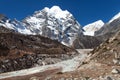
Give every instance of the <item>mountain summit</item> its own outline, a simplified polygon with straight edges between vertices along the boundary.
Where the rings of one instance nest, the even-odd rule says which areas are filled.
[[[63,10],[58,6],[54,6],[50,8],[46,7],[43,9],[47,10],[45,11],[48,12],[49,15],[54,15],[55,17],[56,18],[61,19],[59,18],[64,18],[69,14],[72,16],[67,10]]]
[[[99,20],[97,21],[84,26],[83,28],[84,32],[84,35],[94,36],[94,32],[99,30],[104,24],[105,23],[101,20]]]
[[[64,10],[64,11],[59,8],[61,7],[55,6],[54,6],[50,8],[46,7],[42,10],[38,11],[35,11],[33,15],[25,18],[23,21],[23,23],[26,27],[26,28],[32,32],[32,34],[39,34],[43,36],[48,37],[52,39],[55,39],[62,43],[66,45],[72,45],[72,43],[75,39],[78,34],[78,33],[82,33],[82,30],[79,28],[81,27],[79,23],[76,20],[71,13],[66,10]]]

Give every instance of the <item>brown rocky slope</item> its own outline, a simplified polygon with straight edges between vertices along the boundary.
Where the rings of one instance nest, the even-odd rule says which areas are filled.
[[[18,33],[12,32],[6,32],[6,30],[3,31],[5,32],[0,31],[1,32],[0,35],[0,73],[6,72],[19,70],[33,67],[38,66],[50,64],[53,64],[63,60],[69,59],[77,55],[77,51],[76,51],[73,49],[65,46],[59,43],[58,41],[43,37],[39,35],[23,35]]]
[[[84,61],[82,66],[80,66],[77,70],[72,72],[68,72],[61,74],[54,75],[50,80],[60,80],[64,79],[63,80],[67,79],[74,80],[120,80],[120,31],[117,32],[117,33],[103,43],[99,46],[97,47],[92,51],[88,53],[88,59],[87,57],[85,61]]]

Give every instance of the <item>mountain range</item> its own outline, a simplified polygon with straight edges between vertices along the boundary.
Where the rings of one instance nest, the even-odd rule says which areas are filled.
[[[3,26],[7,28],[23,34],[32,35],[41,35],[45,37],[47,37],[54,40],[57,40],[63,44],[70,47],[81,48],[92,48],[95,47],[102,42],[103,38],[100,42],[96,36],[101,35],[99,34],[103,34],[106,32],[102,32],[100,31],[104,31],[103,29],[105,29],[107,25],[108,26],[109,26],[116,22],[116,25],[120,21],[114,21],[119,18],[120,14],[119,13],[112,18],[108,23],[105,23],[101,20],[99,20],[84,26],[81,26],[78,22],[70,12],[66,10],[60,10],[62,9],[58,6],[54,6],[50,8],[46,7],[44,9],[37,11],[34,12],[33,15],[29,16],[25,18],[21,21],[15,20],[17,19],[12,20],[8,18],[5,16],[1,15],[0,20],[0,26]],[[83,36],[84,36],[87,41],[87,37],[89,39],[90,35],[93,39],[93,42],[85,41],[86,45],[85,43],[84,45],[84,40],[81,40]],[[94,42],[98,42],[98,44],[94,45],[91,47],[91,44]],[[73,43],[79,43],[75,41],[79,41],[80,44],[77,44],[81,47],[75,46],[77,45]],[[88,47],[85,46],[88,44]],[[105,30],[106,31],[108,31],[109,30]],[[80,38],[79,40],[77,39]]]
[[[38,34],[43,36],[48,37],[52,39],[58,40],[60,42],[66,45],[72,45],[72,43],[77,35],[78,33],[82,33],[82,30],[80,28],[80,24],[75,19],[72,14],[67,11],[68,10],[63,11],[57,6],[53,6],[53,7],[49,9],[48,7],[47,9],[47,7],[42,10],[38,11],[35,11],[33,15],[31,16],[26,17],[26,18],[21,21],[13,20],[11,20],[7,18],[4,18],[0,21],[3,23],[2,26],[6,26],[8,28],[15,30],[17,32],[25,34],[30,34],[34,35]]]

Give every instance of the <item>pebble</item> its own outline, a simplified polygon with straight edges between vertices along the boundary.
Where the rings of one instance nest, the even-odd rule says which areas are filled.
[[[111,72],[114,74],[118,74],[120,71],[117,69],[113,69]]]

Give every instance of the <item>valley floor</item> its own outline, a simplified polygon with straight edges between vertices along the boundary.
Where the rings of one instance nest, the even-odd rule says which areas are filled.
[[[86,59],[87,55],[87,53],[88,53],[93,49],[80,49],[76,51],[80,52],[78,53],[80,54],[72,59],[60,62],[55,64],[42,66],[41,67],[37,67],[29,69],[27,69],[19,71],[12,72],[0,74],[0,80],[120,80],[120,74],[115,71],[115,69],[120,69],[120,66],[115,65],[111,65],[95,62],[85,63],[84,66],[82,62]]]
[[[7,77],[7,80],[9,80],[11,77],[12,79],[13,80],[14,77],[14,80],[18,80],[16,76],[21,76],[19,79],[21,78],[23,80],[23,76],[28,76],[33,74],[39,74],[39,75],[47,71],[48,71],[47,74],[48,72],[47,76],[43,77],[45,78],[52,74],[53,73],[54,74],[60,72],[64,73],[62,72],[68,72],[73,71],[77,69],[78,69],[78,68],[82,63],[86,57],[88,52],[89,52],[93,49],[81,49],[77,50],[80,54],[72,59],[60,62],[55,64],[42,66],[41,67],[37,67],[29,69],[27,69],[19,71],[12,72],[0,74],[0,78],[1,80],[5,79],[6,80]],[[50,70],[51,73],[50,74],[48,73]],[[32,76],[30,77],[31,79]],[[29,77],[27,78],[28,80]],[[34,75],[33,76],[34,77]]]

